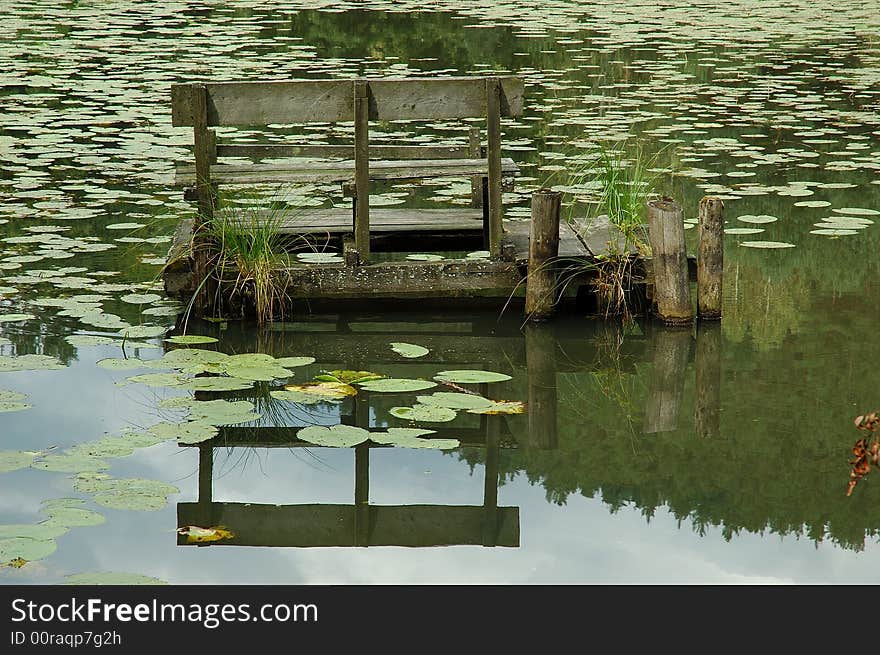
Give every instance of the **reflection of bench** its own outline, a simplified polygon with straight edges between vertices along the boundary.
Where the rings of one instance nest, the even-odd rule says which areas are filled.
[[[279,82],[241,82],[180,84],[172,86],[172,125],[193,127],[195,164],[177,167],[176,184],[194,188],[202,219],[210,218],[217,205],[216,184],[309,183],[342,183],[354,199],[353,218],[343,210],[324,210],[285,225],[283,232],[352,232],[348,242],[353,261],[366,262],[370,253],[370,231],[398,232],[482,230],[485,246],[495,258],[500,257],[502,230],[502,177],[518,172],[513,160],[501,158],[500,118],[519,115],[522,109],[523,83],[517,77],[323,80]],[[482,194],[474,193],[473,204],[482,204],[483,209],[420,210],[382,208],[371,222],[369,198],[371,181],[416,179],[457,176],[482,179]],[[486,117],[486,153],[472,130],[468,147],[417,145],[370,145],[370,121],[466,119]],[[219,143],[212,126],[265,126],[314,123],[354,122],[353,143],[340,145]]]

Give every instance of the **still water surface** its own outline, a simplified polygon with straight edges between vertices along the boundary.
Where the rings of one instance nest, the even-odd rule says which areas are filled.
[[[315,363],[295,369],[294,382],[340,367],[426,380],[447,369],[486,369],[511,375],[508,381],[468,387],[496,399],[528,401],[527,414],[484,417],[461,413],[451,422],[421,425],[461,439],[458,450],[290,447],[289,432],[264,427],[349,422],[366,427],[407,426],[388,410],[415,402],[414,394],[363,394],[334,405],[285,406],[254,425],[226,432],[222,448],[181,447],[171,440],[106,459],[112,478],[160,480],[178,489],[159,510],[139,511],[96,505],[94,493],[74,489],[73,473],[23,467],[0,474],[0,525],[37,524],[44,500],[75,497],[107,519],[100,525],[74,527],[55,538],[57,550],[20,568],[0,568],[3,583],[57,583],[72,574],[110,571],[146,575],[172,583],[601,582],[876,582],[880,489],[871,475],[846,499],[854,415],[876,408],[878,279],[880,16],[873,3],[779,3],[575,2],[368,3],[220,2],[131,6],[104,2],[6,2],[0,12],[7,28],[0,38],[0,239],[0,316],[27,315],[0,323],[0,357],[43,354],[57,359],[56,370],[0,370],[0,389],[25,394],[28,409],[0,414],[0,450],[55,452],[174,418],[159,402],[181,391],[121,381],[149,370],[109,371],[95,362],[124,355],[117,333],[141,326],[172,327],[181,309],[163,298],[130,298],[130,293],[162,295],[157,276],[176,222],[194,210],[169,184],[174,161],[186,158],[187,132],[171,128],[167,86],[186,80],[514,72],[526,78],[526,114],[504,126],[508,151],[524,172],[508,196],[508,221],[525,219],[529,192],[543,183],[569,190],[564,175],[594,143],[637,136],[652,144],[666,186],[693,216],[702,194],[721,195],[726,205],[725,317],[719,329],[681,334],[640,322],[628,328],[576,316],[524,331],[516,311],[324,313],[310,316],[305,308],[271,331],[240,323],[189,325],[189,332],[217,336],[220,352],[315,357]],[[433,186],[383,188],[378,203],[467,204],[470,185],[452,179]],[[178,546],[177,526],[216,519],[222,502],[241,542],[267,545]],[[464,144],[467,125],[385,125],[384,138],[409,141],[429,134]],[[169,345],[155,335],[128,339],[124,356],[158,360]],[[337,188],[283,189],[315,205],[340,200]],[[429,356],[406,361],[387,346],[400,340],[429,347]],[[346,128],[318,125],[312,136],[332,143]],[[114,336],[116,343],[84,346],[74,335]],[[743,246],[756,240],[794,246],[768,249]]]

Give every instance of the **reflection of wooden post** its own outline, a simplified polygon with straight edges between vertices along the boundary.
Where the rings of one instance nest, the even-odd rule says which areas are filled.
[[[697,331],[695,363],[696,373],[696,390],[694,414],[696,432],[699,436],[715,438],[720,437],[720,396],[721,374],[721,330],[719,324],[702,324]]]
[[[644,433],[652,433],[676,430],[678,417],[683,395],[684,377],[690,350],[691,334],[689,330],[657,328],[654,332],[653,368],[645,414]]]
[[[724,230],[723,223],[723,203],[719,198],[704,197],[699,204],[699,245],[697,267],[697,306],[700,319],[709,320],[717,320],[721,318],[722,306],[723,239]]]
[[[664,323],[672,325],[685,325],[693,322],[693,311],[690,295],[690,286],[682,210],[670,197],[648,202],[647,214],[652,252],[652,264],[654,279],[654,293],[655,313]]]
[[[471,207],[477,208],[482,206],[483,196],[483,176],[477,176],[471,177]],[[482,158],[479,128],[471,127],[469,131],[469,157],[472,159],[478,159]]]
[[[212,501],[213,452],[213,446],[208,444],[201,444],[198,446],[199,452],[198,491],[199,503],[210,505]]]
[[[528,390],[528,403],[527,408],[529,435],[529,446],[544,449],[553,449],[557,447],[557,397],[555,349],[556,343],[554,336],[546,326],[528,325],[525,329],[525,336]]]
[[[559,251],[559,230],[561,193],[545,189],[541,189],[533,193],[531,203],[531,218],[528,267],[526,287],[525,314],[530,320],[539,320],[547,318],[553,312],[556,294],[556,275],[553,267]]]
[[[501,416],[488,416],[486,439],[486,458],[484,484],[484,497],[483,546],[496,546],[498,533],[498,493],[500,450],[500,438]]]
[[[365,443],[355,447],[355,543],[359,546],[369,546],[370,521],[369,494],[369,446]]]

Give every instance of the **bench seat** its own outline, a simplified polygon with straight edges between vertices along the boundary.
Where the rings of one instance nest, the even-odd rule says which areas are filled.
[[[211,181],[226,184],[257,184],[275,182],[321,183],[355,183],[355,163],[353,159],[333,162],[292,162],[288,164],[216,164],[211,167]],[[488,175],[488,161],[484,159],[414,159],[410,160],[382,160],[369,162],[370,180],[402,180],[444,177]],[[195,167],[191,165],[178,165],[175,172],[175,186],[182,187],[192,186],[196,183]],[[520,170],[511,158],[501,158],[502,175],[515,176]]]

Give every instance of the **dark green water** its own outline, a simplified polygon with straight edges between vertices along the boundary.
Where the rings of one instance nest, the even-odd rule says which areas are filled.
[[[221,352],[316,357],[316,363],[295,369],[294,382],[304,382],[325,370],[352,367],[397,377],[430,379],[442,369],[488,369],[513,378],[479,389],[493,398],[529,402],[526,415],[483,417],[462,413],[448,423],[423,425],[462,440],[456,450],[286,447],[287,432],[244,428],[226,433],[209,477],[207,450],[168,441],[105,460],[113,477],[159,480],[179,488],[160,510],[110,509],[74,486],[73,473],[24,468],[0,474],[0,525],[37,524],[43,500],[75,497],[107,519],[99,526],[73,527],[55,539],[57,550],[18,569],[0,568],[4,583],[55,583],[76,572],[118,571],[151,576],[173,583],[558,582],[876,582],[880,489],[872,473],[845,498],[856,415],[877,408],[878,237],[880,146],[880,14],[867,3],[738,1],[726,3],[540,3],[325,3],[204,3],[201,8],[99,2],[6,3],[0,13],[6,27],[0,41],[0,316],[22,313],[34,317],[0,323],[0,357],[40,354],[58,358],[57,370],[0,371],[0,389],[25,394],[32,408],[0,414],[0,450],[50,453],[174,418],[159,402],[181,391],[119,382],[150,370],[109,371],[95,362],[123,355],[120,344],[82,346],[73,335],[114,335],[135,325],[174,326],[179,308],[161,298],[132,303],[129,293],[162,295],[157,278],[176,221],[194,211],[170,185],[174,161],[186,158],[187,131],[171,129],[168,86],[187,80],[514,72],[526,78],[526,114],[504,126],[505,142],[525,173],[506,199],[509,220],[524,220],[529,193],[543,183],[569,190],[564,175],[593,143],[635,135],[659,148],[664,185],[693,217],[702,194],[723,196],[729,228],[751,227],[764,232],[726,236],[724,319],[719,329],[675,334],[643,322],[625,329],[577,315],[524,331],[517,311],[401,312],[299,314],[269,331],[238,323],[190,325],[189,332],[218,336]],[[388,412],[418,395],[371,393],[336,405],[284,406],[257,425],[294,426],[347,422],[372,427],[408,425]],[[214,503],[297,506],[236,508],[238,539],[273,546],[178,546],[178,515],[209,521],[208,492]],[[451,179],[432,187],[382,189],[385,202],[467,203],[470,186]],[[407,141],[429,134],[464,143],[467,125],[387,125],[386,138]],[[160,337],[129,338],[124,354],[152,361],[164,353]],[[404,360],[387,345],[399,341],[421,344],[432,351],[422,359]],[[281,189],[318,202],[341,199],[336,188]],[[795,246],[765,250],[741,245],[758,239]],[[344,133],[319,124],[313,135],[331,140]],[[368,510],[355,511],[355,499],[370,501]]]

